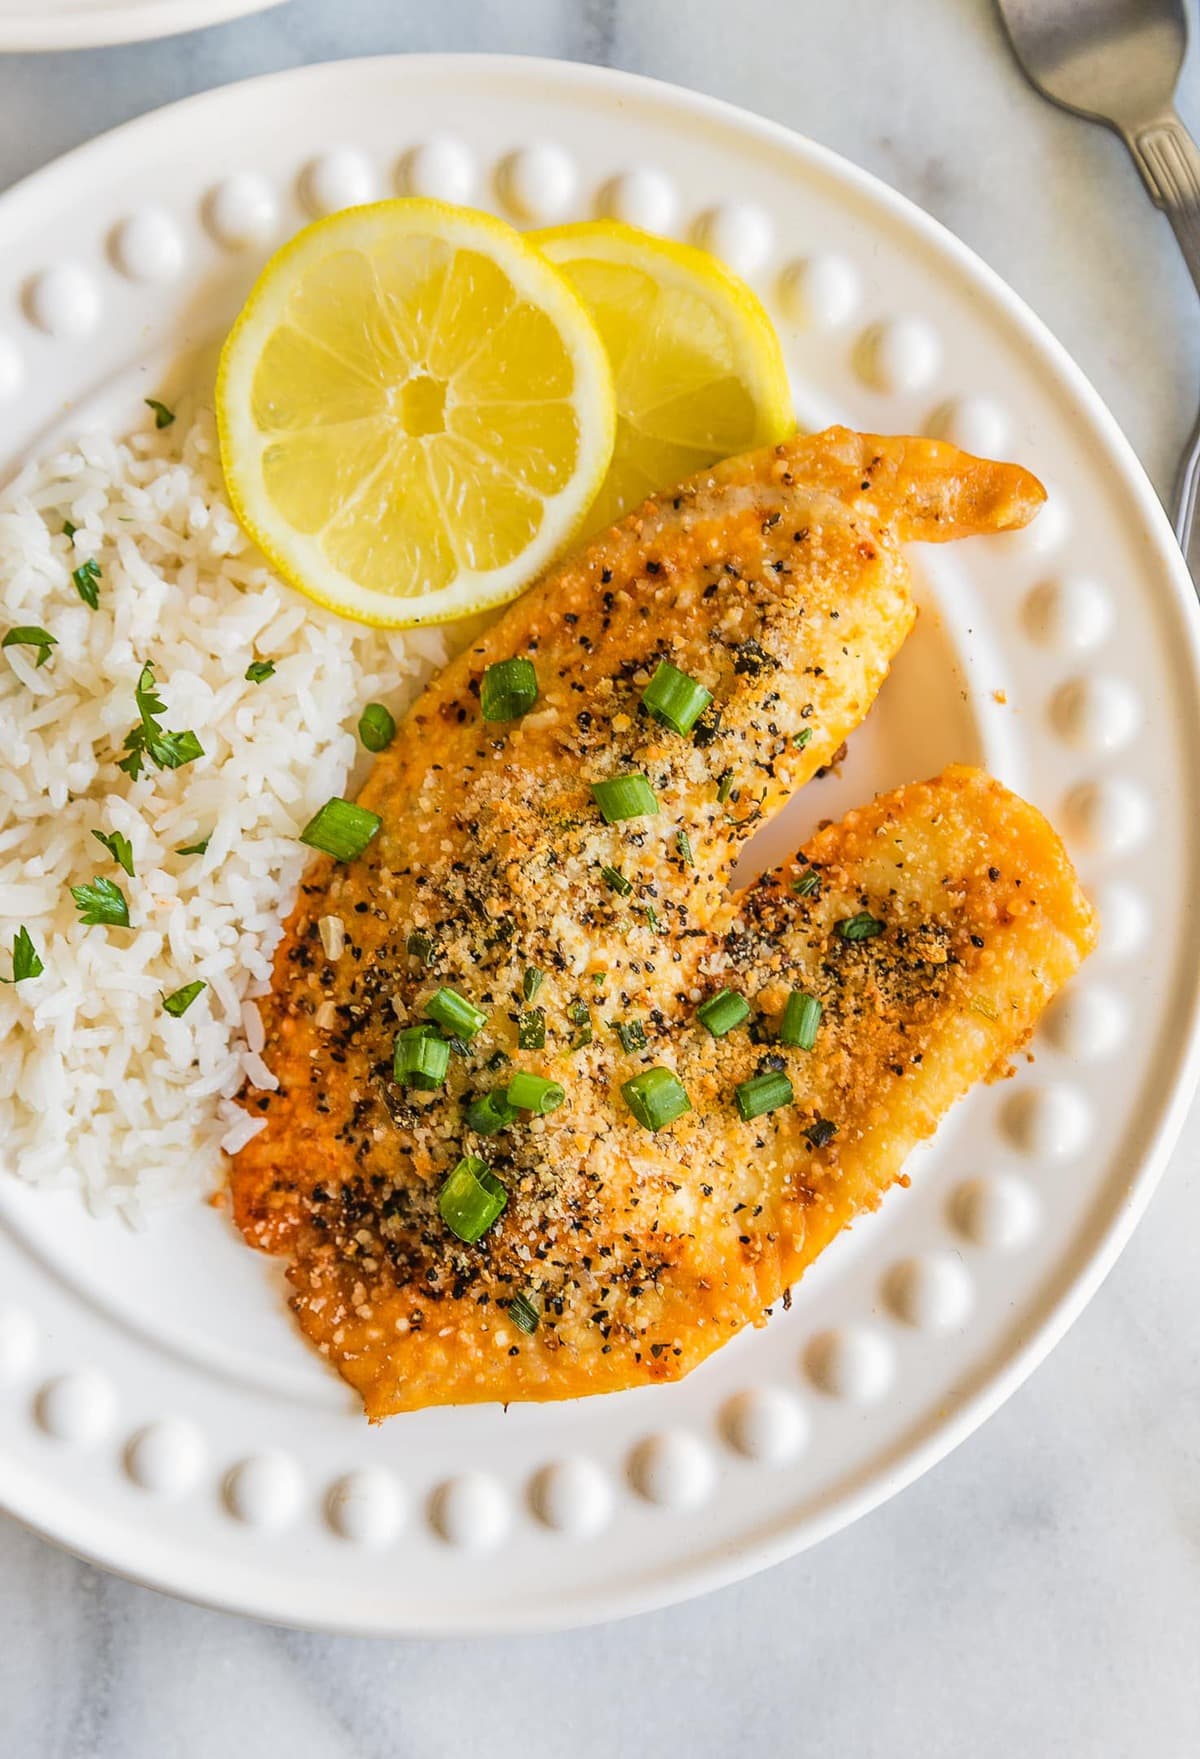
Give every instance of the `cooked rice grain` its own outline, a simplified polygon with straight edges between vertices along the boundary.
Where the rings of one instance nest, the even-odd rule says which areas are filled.
[[[248,1001],[266,988],[275,946],[309,853],[295,837],[324,800],[343,792],[361,755],[353,732],[364,703],[384,699],[398,714],[446,655],[440,631],[380,632],[352,625],[306,602],[278,581],[238,527],[224,494],[211,411],[181,408],[172,428],[140,431],[123,442],[95,434],[31,465],[0,495],[0,628],[38,623],[58,638],[47,665],[36,669],[34,649],[13,647],[0,654],[0,975],[9,975],[9,948],[24,923],[46,965],[42,977],[0,988],[0,1137],[3,1166],[39,1186],[77,1186],[93,1209],[136,1216],[157,1202],[210,1189],[221,1176],[221,1151],[234,1152],[257,1127],[232,1100],[244,1078],[264,1080],[260,1023]],[[206,755],[175,772],[150,769],[134,783],[116,767],[124,736],[137,719],[133,692],[143,662],[153,662],[170,729],[194,729]],[[115,879],[128,897],[131,929],[81,926],[68,889],[99,874]],[[96,612],[79,599],[70,572],[93,556],[102,568]],[[132,843],[135,878],[128,878],[90,833],[120,831]],[[208,986],[179,1020],[164,1014],[160,999],[197,978]],[[272,659],[277,672],[261,686],[243,678],[252,658]],[[203,857],[175,852],[209,837]]]

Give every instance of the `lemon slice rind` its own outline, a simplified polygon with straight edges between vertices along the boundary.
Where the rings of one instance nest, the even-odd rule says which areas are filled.
[[[618,280],[609,291],[609,310],[588,305],[610,350],[618,407],[618,438],[611,473],[586,524],[590,531],[631,509],[642,495],[667,489],[676,480],[734,453],[778,442],[796,431],[793,400],[778,335],[755,292],[707,251],[651,234],[616,220],[594,220],[549,228],[527,235],[565,274],[606,264],[627,277],[627,288]],[[720,432],[719,444],[706,445],[704,434],[688,425],[693,413],[685,395],[674,408],[657,400],[657,390],[640,403],[639,367],[655,370],[642,359],[655,330],[653,309],[639,310],[642,287],[655,289],[654,302],[674,297],[713,324],[713,334],[730,353],[730,379],[744,391],[745,420]],[[700,364],[705,356],[697,325],[678,332],[679,355],[694,340]],[[694,399],[696,416],[702,420],[708,411],[702,382]],[[576,283],[585,304],[590,304],[586,284]]]

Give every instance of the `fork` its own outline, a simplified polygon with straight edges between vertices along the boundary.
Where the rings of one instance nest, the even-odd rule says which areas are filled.
[[[1059,107],[1114,129],[1123,139],[1155,204],[1166,213],[1198,292],[1200,288],[1200,149],[1175,111],[1174,98],[1187,44],[1188,27],[1183,0],[996,0],[1018,64],[1035,89]],[[1173,517],[1176,534],[1200,592],[1200,414],[1181,456],[1174,492]]]

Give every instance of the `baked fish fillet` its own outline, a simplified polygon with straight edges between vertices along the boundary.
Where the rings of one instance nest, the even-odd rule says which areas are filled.
[[[1092,922],[1060,844],[1038,814],[983,777],[963,771],[895,795],[819,834],[805,852],[801,894],[782,872],[731,898],[726,879],[742,839],[831,756],[866,713],[915,615],[900,543],[1009,529],[1027,522],[1044,496],[1029,473],[929,441],[865,436],[835,429],[724,464],[653,501],[555,570],[441,675],[419,701],[359,797],[384,823],[359,861],[313,864],[278,952],[272,994],[261,1006],[278,1093],[244,1096],[267,1126],[234,1161],[235,1218],[252,1244],[288,1256],[293,1308],[306,1335],[360,1393],[371,1418],[436,1403],[569,1397],[678,1377],[771,1304],[842,1225],[878,1200],[912,1145],[971,1082],[1001,1064],[1091,944]],[[434,1094],[405,1089],[392,1080],[393,1038],[444,984],[489,1016]],[[485,1158],[508,1192],[507,1208],[477,1245],[463,1244],[441,1219],[438,1192],[463,1153]],[[466,1127],[465,1104],[522,1068],[553,1078],[567,1090],[560,1109],[482,1138]],[[638,706],[647,680],[664,657],[712,691],[715,704],[689,739],[662,728]],[[483,723],[478,699],[485,666],[516,654],[534,659],[541,694],[522,720]],[[653,1065],[676,1070],[693,1110],[656,1133],[634,1121],[620,1084]],[[636,770],[652,781],[658,813],[606,826],[590,784]],[[743,1123],[732,1093],[765,1062],[789,1073],[795,1104]],[[816,994],[825,1012],[811,1053],[774,1042],[789,989]],[[715,1040],[696,1019],[696,1006],[724,987],[746,994],[755,1023]],[[317,922],[333,915],[345,926],[345,950],[327,959]],[[866,912],[884,926],[859,941],[837,926]],[[507,1312],[518,1295],[540,1316],[530,1335]],[[544,1049],[520,1047],[542,1026]]]

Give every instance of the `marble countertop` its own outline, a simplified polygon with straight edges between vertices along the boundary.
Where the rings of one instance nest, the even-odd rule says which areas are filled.
[[[274,1759],[437,1759],[483,1751],[491,1759],[686,1751],[702,1759],[739,1750],[870,1759],[1007,1759],[1016,1750],[1071,1759],[1180,1759],[1196,1752],[1200,1593],[1200,1337],[1195,1323],[1200,1202],[1198,1108],[1150,1214],[1101,1292],[1040,1372],[979,1433],[903,1495],[821,1547],[757,1579],[677,1609],[589,1632],[462,1644],[333,1639],[279,1631],[176,1603],[95,1572],[0,1518],[0,1752],[8,1759]],[[1044,106],[1016,74],[988,0],[509,0],[445,0],[426,8],[386,0],[298,0],[250,20],[161,43],[72,55],[0,58],[0,188],[107,127],[174,98],[251,74],[349,54],[464,48],[575,57],[641,71],[722,96],[811,134],[904,191],[970,243],[1029,301],[1084,366],[1164,492],[1197,403],[1200,351],[1195,295],[1164,221],[1149,205],[1116,139]],[[1185,73],[1182,109],[1198,119]]]

